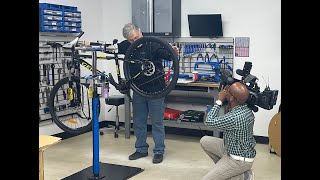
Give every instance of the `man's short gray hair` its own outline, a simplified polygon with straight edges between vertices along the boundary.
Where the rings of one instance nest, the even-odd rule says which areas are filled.
[[[122,30],[123,37],[126,39],[127,39],[131,36],[133,31],[135,30],[139,32],[140,30],[140,28],[135,25],[131,23],[128,23],[127,25],[126,23]]]

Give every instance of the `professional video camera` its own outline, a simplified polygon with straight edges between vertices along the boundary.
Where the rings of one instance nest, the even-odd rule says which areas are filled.
[[[246,85],[250,93],[247,102],[249,108],[256,112],[258,111],[258,106],[267,110],[269,110],[273,108],[273,107],[276,103],[278,94],[278,90],[270,90],[270,88],[268,84],[267,85],[263,92],[260,92],[260,88],[257,83],[258,78],[250,74],[251,69],[252,67],[252,63],[250,62],[245,62],[243,69],[244,70],[238,69],[237,68],[236,73],[241,76],[242,76],[241,80],[240,80],[233,78],[231,72],[226,69],[221,69],[220,72],[220,76],[221,80],[220,85],[218,91],[219,89],[219,93],[223,87],[227,85],[230,85],[235,82],[240,82]]]

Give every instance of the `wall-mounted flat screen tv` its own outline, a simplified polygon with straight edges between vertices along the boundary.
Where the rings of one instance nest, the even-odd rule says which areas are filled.
[[[222,37],[223,35],[222,21],[221,14],[189,14],[188,16],[188,20],[190,36],[195,37]]]

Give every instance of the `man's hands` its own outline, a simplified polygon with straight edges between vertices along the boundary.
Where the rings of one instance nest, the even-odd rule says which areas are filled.
[[[173,49],[178,56],[180,52],[179,53],[179,48],[176,46],[172,46]]]
[[[174,44],[176,43],[170,44],[172,43],[169,43],[175,52],[177,56],[178,54],[179,56],[180,51],[179,53],[179,48]]]
[[[224,102],[226,99],[227,91],[229,87],[230,86],[225,86],[223,90],[219,92],[218,96],[218,100],[221,100],[219,101]]]

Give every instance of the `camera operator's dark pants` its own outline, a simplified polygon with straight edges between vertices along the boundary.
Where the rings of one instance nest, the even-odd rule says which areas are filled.
[[[244,172],[250,170],[253,164],[253,162],[248,162],[240,160],[236,160],[229,156],[226,151],[224,147],[223,139],[209,136],[205,136],[201,138],[200,143],[202,147],[204,150],[214,162],[215,163],[211,170],[201,179],[204,180],[243,180],[244,178]]]

